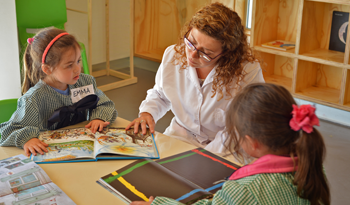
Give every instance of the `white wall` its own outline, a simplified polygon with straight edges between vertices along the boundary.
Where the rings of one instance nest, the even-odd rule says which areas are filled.
[[[110,48],[110,60],[123,59],[121,58],[129,57],[130,49],[130,41],[131,37],[130,30],[130,0],[110,0],[109,3],[109,22],[110,30],[109,34]],[[92,65],[102,63],[106,61],[106,44],[105,21],[105,1],[103,0],[95,1],[97,0],[92,0]],[[85,14],[67,10],[67,22],[65,26],[67,31],[77,37],[78,41],[83,42],[88,51],[88,27],[88,16]],[[87,11],[87,0],[66,0],[66,7],[83,11]]]
[[[15,0],[0,0],[0,26],[1,30],[0,35],[0,89],[0,100],[4,99],[15,98],[19,98],[21,95],[20,70],[18,42],[16,17]]]

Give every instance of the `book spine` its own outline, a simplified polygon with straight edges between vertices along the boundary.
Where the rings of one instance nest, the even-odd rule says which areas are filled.
[[[160,158],[157,146],[155,140],[153,133],[151,133],[152,138],[154,146],[155,147],[157,156],[151,159],[159,159]]]
[[[56,161],[40,162],[36,162],[34,163],[40,164],[44,164],[59,163],[65,163],[80,162],[84,162],[97,161],[97,159],[87,159],[85,160],[73,160],[67,161],[69,160],[65,161]]]

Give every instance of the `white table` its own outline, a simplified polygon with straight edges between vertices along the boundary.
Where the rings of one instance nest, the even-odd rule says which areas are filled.
[[[64,191],[76,204],[91,205],[101,204],[106,205],[112,204],[110,205],[126,204],[95,182],[101,177],[104,176],[129,164],[136,160],[100,160],[95,162],[58,163],[48,164],[40,164],[40,167],[48,174],[52,181]],[[167,157],[179,153],[190,150],[197,147],[181,141],[167,136],[160,133],[156,133],[155,136],[158,149],[161,158]],[[24,150],[16,147],[0,147],[0,159],[3,159],[20,154],[24,154]],[[129,121],[123,119],[118,117],[116,121],[111,126],[124,127],[128,125]],[[66,128],[81,127],[87,123],[85,122]]]

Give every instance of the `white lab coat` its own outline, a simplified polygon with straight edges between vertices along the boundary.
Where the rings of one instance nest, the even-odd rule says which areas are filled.
[[[174,48],[174,44],[165,50],[161,64],[157,72],[154,87],[147,91],[147,97],[141,104],[139,109],[140,113],[147,112],[151,114],[156,122],[162,117],[171,109],[174,115],[171,123],[163,134],[174,137],[190,143],[196,146],[204,148],[210,151],[224,156],[226,152],[223,141],[226,137],[223,132],[225,127],[225,113],[228,103],[233,99],[225,96],[218,102],[218,93],[212,98],[212,90],[213,78],[215,74],[215,67],[206,78],[202,86],[200,86],[198,77],[195,68],[189,66],[185,69],[180,70],[180,65],[173,65],[173,58],[175,53]],[[247,63],[244,68],[246,74],[244,80],[239,84],[243,87],[249,83],[260,82],[264,82],[262,71],[258,62]],[[235,96],[237,89],[232,90],[232,96]]]

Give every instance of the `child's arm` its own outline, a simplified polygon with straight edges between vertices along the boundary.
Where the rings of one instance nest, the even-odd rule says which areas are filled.
[[[40,133],[40,129],[44,129],[43,125],[39,123],[40,121],[38,104],[35,98],[31,98],[25,95],[18,100],[17,110],[13,114],[9,121],[0,124],[0,134],[1,132],[0,146],[15,146],[21,148],[23,148],[26,143],[33,138],[37,139]]]

